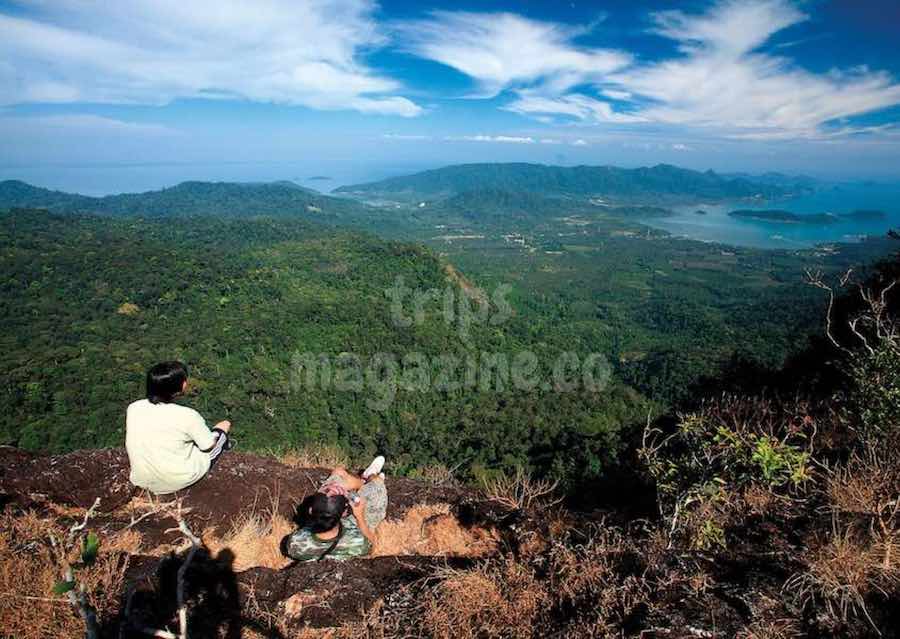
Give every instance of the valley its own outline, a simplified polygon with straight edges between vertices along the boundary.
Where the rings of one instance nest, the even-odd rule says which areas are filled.
[[[821,330],[824,299],[804,281],[806,270],[832,274],[869,265],[895,248],[888,238],[790,251],[728,246],[678,238],[642,224],[647,217],[670,215],[660,204],[660,177],[652,172],[643,197],[504,190],[505,182],[456,193],[446,179],[437,180],[441,191],[367,204],[287,184],[186,183],[159,192],[95,198],[46,191],[18,183],[1,183],[3,292],[5,402],[11,408],[2,419],[1,441],[30,449],[67,450],[118,443],[122,401],[138,392],[145,361],[174,356],[185,359],[196,372],[195,405],[245,425],[244,444],[252,450],[277,450],[323,441],[345,448],[389,451],[403,473],[434,463],[456,467],[466,476],[484,476],[522,466],[566,481],[584,463],[604,473],[630,430],[652,415],[702,395],[702,383],[738,360],[774,369]],[[521,351],[533,354],[547,378],[563,353],[600,354],[612,369],[612,383],[600,393],[502,388],[445,390],[392,384],[347,393],[331,388],[291,388],[296,354],[317,353],[331,357],[348,350],[367,362],[379,353],[423,353],[435,368],[443,354],[483,363],[487,354],[513,360]],[[506,287],[513,314],[500,325],[474,324],[466,336],[441,319],[438,302],[424,308],[425,320],[407,329],[392,325],[386,292],[398,278],[418,292],[460,287],[461,279],[447,279],[448,268],[464,277],[468,289],[492,293]],[[686,198],[698,179],[704,188],[760,189],[743,177],[738,183],[689,172],[678,198]],[[71,388],[97,368],[113,375],[111,382],[80,398]],[[85,426],[73,430],[60,425],[74,418]],[[507,166],[496,172],[515,183]],[[669,198],[675,188],[663,180]]]

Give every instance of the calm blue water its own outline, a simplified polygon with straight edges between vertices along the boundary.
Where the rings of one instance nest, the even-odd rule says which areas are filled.
[[[648,226],[668,231],[674,235],[697,240],[761,248],[808,248],[818,244],[836,242],[854,242],[871,235],[883,235],[891,228],[900,229],[900,184],[869,184],[853,183],[829,187],[802,197],[749,204],[745,202],[719,204],[701,203],[689,206],[674,207],[675,214],[669,217],[640,220]],[[726,214],[736,209],[778,209],[800,214],[827,213],[839,214],[861,209],[874,209],[883,211],[888,215],[885,220],[858,222],[850,221],[824,225],[791,224],[734,218]],[[706,211],[706,215],[697,215],[698,208]]]
[[[355,163],[331,161],[327,162],[236,162],[207,163],[166,163],[71,166],[0,167],[0,180],[17,179],[41,187],[94,196],[122,193],[141,192],[169,187],[188,180],[211,181],[258,182],[288,180],[326,193],[340,186],[385,178],[389,176],[415,172],[419,167],[380,164],[376,166]],[[330,179],[310,179],[314,177],[326,177]]]

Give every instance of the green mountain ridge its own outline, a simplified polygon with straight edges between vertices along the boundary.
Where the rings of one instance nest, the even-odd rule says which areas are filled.
[[[363,205],[346,199],[330,197],[288,181],[265,183],[243,183],[187,181],[161,190],[93,197],[40,188],[17,180],[0,181],[0,208],[44,208],[51,211],[71,213],[76,212],[109,215],[134,215],[148,217],[212,215],[234,217],[246,217],[258,215],[277,216],[305,216],[315,219],[330,215],[339,216],[366,215],[370,211]]]
[[[712,171],[700,172],[664,164],[633,169],[628,169],[611,166],[584,166],[566,167],[524,163],[485,163],[456,165],[368,183],[339,187],[335,192],[361,197],[381,195],[447,197],[467,191],[490,189],[538,193],[546,195],[605,195],[629,198],[698,198],[711,199],[780,197],[791,194],[792,190],[779,185],[752,181],[743,177],[725,177]]]

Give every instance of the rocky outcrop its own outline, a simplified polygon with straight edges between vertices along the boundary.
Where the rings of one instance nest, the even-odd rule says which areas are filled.
[[[185,557],[185,537],[177,530],[180,517],[203,539],[204,547],[196,554],[185,576],[190,599],[192,636],[213,636],[239,628],[255,628],[265,636],[279,636],[277,627],[336,627],[359,622],[370,608],[390,593],[445,566],[464,566],[496,549],[502,538],[496,527],[502,510],[483,501],[475,492],[452,485],[435,485],[403,478],[387,477],[389,504],[385,527],[403,543],[386,541],[382,550],[370,558],[296,565],[278,553],[279,538],[291,530],[296,505],[328,476],[329,468],[294,468],[271,457],[229,452],[203,481],[175,495],[157,498],[129,484],[127,455],[120,449],[79,451],[57,456],[34,454],[3,446],[0,451],[0,493],[6,514],[34,512],[65,528],[79,521],[98,497],[99,505],[90,517],[89,528],[103,540],[119,540],[125,532],[138,540],[125,565],[121,593],[108,593],[118,598],[118,615],[105,621],[110,636],[118,636],[127,597],[132,601],[128,624],[161,628],[173,622],[176,573]]]

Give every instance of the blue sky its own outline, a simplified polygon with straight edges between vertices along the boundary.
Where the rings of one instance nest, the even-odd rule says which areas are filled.
[[[459,162],[508,161],[635,166],[667,162],[698,169],[759,172],[777,170],[830,177],[900,179],[900,47],[897,42],[900,6],[895,0],[832,1],[736,0],[672,2],[667,0],[452,2],[341,0],[262,0],[240,3],[206,0],[134,0],[119,3],[79,0],[0,2],[0,177],[22,177],[70,189],[95,170],[83,191],[110,191],[129,186],[114,175],[151,175],[141,184],[161,186],[182,176],[203,179],[299,179],[318,174],[334,175],[338,181],[371,178]]]

